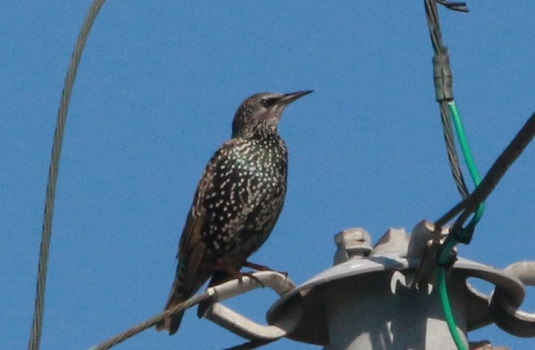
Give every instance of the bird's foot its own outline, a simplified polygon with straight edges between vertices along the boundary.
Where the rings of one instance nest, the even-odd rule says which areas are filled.
[[[287,278],[288,276],[288,272],[275,270],[265,265],[262,265],[254,263],[247,261],[246,260],[243,264],[244,267],[248,267],[258,271],[270,271],[282,274],[283,275]]]
[[[252,280],[253,280],[262,286],[262,288],[266,288],[264,284],[259,278],[255,276],[253,271],[250,272],[240,272],[238,279],[240,283],[243,283],[243,277],[248,277]]]
[[[238,279],[239,283],[243,283],[243,277],[248,277],[258,283],[263,287],[266,287],[260,280],[260,279],[254,276],[253,272],[241,272],[228,264],[224,260],[218,259],[213,266],[215,269],[225,271],[230,278]],[[256,266],[262,266],[260,265],[255,265]]]

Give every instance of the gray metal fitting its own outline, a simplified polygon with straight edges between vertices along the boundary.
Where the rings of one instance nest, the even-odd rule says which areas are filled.
[[[334,265],[342,263],[354,258],[364,257],[369,255],[372,250],[370,234],[363,228],[349,228],[335,235],[334,237],[337,248],[334,258]]]
[[[447,229],[437,228],[430,222],[422,221],[415,228],[409,240],[405,231],[401,229],[389,229],[372,251],[370,247],[370,235],[363,229],[348,229],[336,235],[337,251],[335,257],[335,266],[322,272],[283,296],[269,309],[267,316],[268,324],[296,321],[295,327],[285,336],[295,340],[324,346],[329,350],[373,349],[378,350],[415,348],[428,349],[456,349],[444,317],[437,289],[427,284],[426,280],[432,283],[435,266],[434,254],[430,250],[443,239]],[[501,270],[459,257],[454,263],[448,274],[448,287],[458,329],[467,345],[467,332],[495,323],[509,333],[522,336],[535,336],[535,315],[517,310],[524,300],[524,285],[535,284],[535,262],[526,262]],[[468,283],[469,278],[482,279],[497,286],[491,297],[480,292]],[[429,276],[418,282],[419,288],[413,288],[414,273],[423,263],[430,268]]]

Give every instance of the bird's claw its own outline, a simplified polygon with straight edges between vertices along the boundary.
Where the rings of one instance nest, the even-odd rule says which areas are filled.
[[[265,286],[263,282],[257,277],[253,274],[255,273],[251,271],[252,272],[246,272],[240,273],[240,276],[238,277],[239,283],[243,283],[243,277],[249,277],[249,278],[262,286],[262,288],[265,288]]]

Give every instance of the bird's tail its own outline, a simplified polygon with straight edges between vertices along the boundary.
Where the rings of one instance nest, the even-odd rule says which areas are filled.
[[[184,294],[182,286],[182,281],[178,279],[175,279],[169,298],[164,310],[168,310],[172,309],[177,305],[182,302],[188,299],[192,295]],[[169,335],[173,335],[177,332],[184,314],[184,310],[178,313],[168,317],[156,324],[156,329],[159,331],[165,330],[169,332]]]

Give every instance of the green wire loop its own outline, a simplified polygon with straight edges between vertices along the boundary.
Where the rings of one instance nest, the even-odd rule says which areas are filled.
[[[465,341],[459,331],[452,309],[448,293],[445,269],[444,267],[437,267],[437,277],[440,297],[446,321],[454,342],[459,350],[468,350]],[[453,121],[460,146],[468,169],[475,186],[478,186],[481,181],[481,178],[472,155],[456,104],[453,100],[448,103],[450,114]],[[483,214],[485,206],[481,203],[469,224],[460,231],[457,235],[468,243],[471,239],[474,231]],[[451,253],[455,247],[460,242],[455,238],[446,241],[438,259],[439,264],[445,264],[450,259]]]

